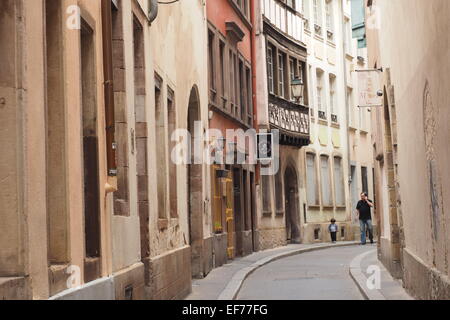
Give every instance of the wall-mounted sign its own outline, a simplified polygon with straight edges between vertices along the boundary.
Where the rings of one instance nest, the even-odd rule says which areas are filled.
[[[358,107],[378,107],[383,105],[382,89],[381,87],[380,74],[381,70],[376,70],[356,70],[358,77]]]
[[[273,158],[272,152],[273,140],[273,134],[271,133],[258,133],[257,136],[257,160],[272,160]]]

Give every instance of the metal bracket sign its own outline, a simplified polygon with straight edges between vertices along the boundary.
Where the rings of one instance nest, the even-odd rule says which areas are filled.
[[[358,73],[358,108],[375,107],[379,107],[383,106],[382,93],[380,96],[381,89],[380,72],[384,72],[382,68],[378,69],[358,70],[354,71]]]
[[[257,136],[257,160],[261,161],[262,160],[272,160],[273,158],[272,150],[273,142],[273,134],[271,133],[258,133]]]

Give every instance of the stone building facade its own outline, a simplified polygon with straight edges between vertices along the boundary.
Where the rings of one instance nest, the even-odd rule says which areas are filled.
[[[375,177],[378,219],[380,232],[379,257],[394,277],[403,279],[403,284],[410,294],[419,299],[446,299],[450,298],[449,267],[448,260],[449,226],[448,200],[450,199],[448,182],[449,170],[446,163],[450,156],[448,148],[448,108],[449,66],[449,44],[446,40],[450,31],[450,2],[443,0],[426,2],[418,0],[381,1],[374,0],[366,2],[367,41],[369,52],[369,68],[383,68],[380,87],[383,92],[383,106],[372,111],[373,144],[375,161]]]
[[[148,190],[150,206],[149,227],[149,248],[147,276],[150,298],[161,299],[181,298],[191,291],[191,275],[207,274],[211,268],[210,258],[204,256],[208,254],[211,243],[206,240],[211,237],[209,169],[206,163],[194,158],[194,147],[203,155],[203,135],[208,126],[208,93],[207,70],[206,5],[204,0],[182,1],[171,4],[159,6],[157,19],[152,23],[144,41],[149,39],[148,70],[148,93],[149,105],[147,117],[149,129],[148,172]],[[191,158],[177,165],[175,160],[184,156],[175,152],[175,146],[180,143],[185,143],[184,136],[176,134],[175,129],[187,129],[190,134]]]
[[[4,298],[63,299],[94,298],[139,299],[144,297],[143,265],[139,250],[139,222],[137,212],[122,206],[120,212],[123,218],[116,217],[113,192],[122,187],[118,179],[115,152],[120,156],[122,151],[114,146],[114,114],[122,111],[121,100],[113,98],[113,88],[108,84],[113,70],[111,63],[113,8],[108,1],[2,1],[1,45],[2,97],[4,104],[2,119],[2,145],[10,150],[1,157],[1,173],[7,191],[2,191],[2,226],[0,269],[1,283],[0,296]],[[122,229],[123,233],[113,233],[112,229]]]
[[[209,105],[209,127],[211,131],[212,154],[214,159],[211,163],[211,213],[212,227],[209,231],[211,238],[208,246],[212,249],[212,266],[217,267],[236,257],[247,255],[258,249],[256,198],[257,170],[254,153],[256,132],[253,128],[256,117],[254,94],[254,72],[252,46],[253,37],[252,14],[254,1],[218,0],[209,0],[206,5],[207,9],[208,59]]]
[[[337,0],[305,0],[304,4],[305,18],[305,42],[308,48],[308,66],[311,113],[311,145],[305,149],[304,162],[306,186],[305,241],[309,242],[324,241],[331,241],[328,230],[330,219],[335,218],[339,227],[338,239],[353,239],[353,234],[349,232],[351,211],[349,202],[348,175],[349,161],[347,132],[347,102],[346,95],[347,79],[346,68],[348,61],[345,53],[346,41],[350,44],[351,37],[346,37],[350,31],[350,14],[347,1]]]
[[[275,138],[279,144],[273,151],[276,160],[269,163],[262,163],[260,182],[260,209],[259,222],[260,246],[264,249],[272,248],[290,243],[300,243],[303,238],[303,209],[304,172],[301,157],[302,147],[309,144],[310,132],[308,101],[308,93],[300,97],[295,97],[291,88],[292,84],[295,80],[303,82],[304,87],[308,87],[306,63],[307,53],[306,46],[303,42],[303,18],[300,1],[257,1],[255,26],[257,30],[255,44],[257,55],[257,73],[258,125],[260,132],[278,132]]]
[[[5,187],[0,196],[2,221],[0,243],[0,299],[163,299],[182,298],[191,291],[191,264],[196,267],[198,251],[197,243],[203,238],[203,229],[210,230],[209,187],[209,172],[206,166],[175,165],[169,158],[176,140],[170,134],[177,128],[190,129],[191,118],[207,128],[207,70],[204,61],[206,54],[205,1],[196,1],[195,5],[181,2],[157,8],[156,1],[136,0],[75,0],[53,1],[8,0],[1,3],[0,45],[1,49],[1,145],[8,149],[1,157],[0,175]]]

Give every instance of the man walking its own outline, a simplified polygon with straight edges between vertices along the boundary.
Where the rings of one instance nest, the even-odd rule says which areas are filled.
[[[369,231],[369,238],[371,243],[373,244],[373,229],[371,215],[371,209],[373,205],[372,201],[368,199],[367,193],[363,192],[360,196],[361,196],[361,200],[357,204],[356,208],[358,213],[360,224],[361,240],[361,244],[364,245],[366,244],[366,225]]]

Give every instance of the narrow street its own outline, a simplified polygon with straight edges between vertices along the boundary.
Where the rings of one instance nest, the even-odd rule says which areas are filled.
[[[267,300],[450,300],[450,140],[450,0],[53,0],[0,0],[0,250],[0,300],[189,300],[185,316],[213,314],[203,301]]]
[[[244,283],[237,298],[239,300],[332,300],[362,300],[363,296],[349,274],[349,265],[353,258],[365,252],[375,249],[375,245],[367,245],[363,246],[354,246],[334,248],[314,251],[278,260],[260,268],[250,275]]]

